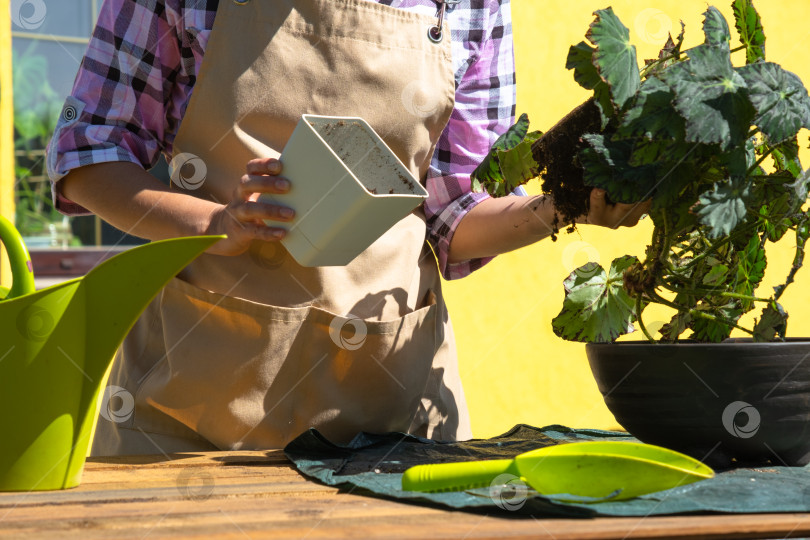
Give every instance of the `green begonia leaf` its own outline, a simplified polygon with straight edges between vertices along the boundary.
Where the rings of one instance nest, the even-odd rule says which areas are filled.
[[[702,44],[688,51],[689,60],[671,67],[663,76],[666,82],[675,94],[674,105],[678,112],[686,121],[686,141],[707,144],[720,144],[723,150],[742,143],[747,137],[754,111],[746,93],[747,86],[743,77],[734,70],[727,50]]]
[[[504,180],[506,193],[510,193],[517,187],[536,177],[539,172],[539,168],[532,154],[532,144],[543,135],[538,131],[536,132],[528,133],[525,137],[518,145],[507,151],[498,150],[497,152],[501,170]]]
[[[753,235],[744,248],[739,254],[739,263],[737,266],[736,286],[734,292],[748,296],[752,295],[761,282],[764,276],[767,263],[765,249],[762,247],[760,239],[757,235]],[[742,309],[749,310],[752,306],[751,300],[741,300]]]
[[[665,161],[676,162],[688,152],[692,144],[682,143],[670,140],[660,139],[637,138],[632,141],[633,145],[628,164],[634,167],[639,167],[660,162],[661,168],[665,168]]]
[[[733,177],[730,181],[718,184],[710,191],[702,195],[699,199],[700,206],[698,212],[699,219],[709,230],[709,236],[714,238],[730,234],[745,218],[746,212],[746,200],[749,196],[750,188],[745,178]]]
[[[709,271],[703,278],[702,283],[709,286],[716,286],[723,282],[728,274],[729,268],[723,264],[714,264]]]
[[[694,181],[696,174],[694,165],[688,161],[680,164],[673,164],[659,169],[659,178],[652,201],[652,206],[650,215],[656,225],[660,227],[666,227],[674,232],[692,229],[698,224],[698,217],[691,210],[697,201],[698,195]]]
[[[747,176],[749,167],[756,161],[756,152],[754,146],[747,140],[745,145],[735,147],[729,151],[719,156],[718,160],[723,170],[728,173],[722,176],[725,178],[735,176]]]
[[[512,126],[496,140],[492,147],[493,150],[499,150],[504,151],[509,150],[515,147],[523,141],[528,132],[529,124],[528,114],[524,113],[519,117],[516,123]]]
[[[664,341],[674,341],[687,329],[692,322],[692,315],[686,312],[680,312],[675,314],[669,322],[662,326],[659,331]]]
[[[613,103],[620,109],[638,91],[640,83],[640,76],[635,47],[630,43],[629,31],[620,21],[611,8],[595,12],[596,20],[592,23],[586,36],[596,48],[592,59],[601,77],[609,86]]]
[[[733,328],[726,323],[719,321],[714,321],[698,317],[694,317],[690,325],[694,333],[689,338],[703,342],[718,343],[728,338]],[[734,322],[738,321],[741,315],[741,310],[732,306],[726,306],[718,310],[722,316],[729,320]]]
[[[762,62],[738,68],[738,71],[747,84],[751,102],[757,112],[754,122],[767,137],[770,144],[778,144],[795,136],[802,127],[810,128],[810,97],[801,80],[794,74],[771,62]]]
[[[741,43],[746,47],[746,60],[748,65],[765,59],[765,42],[766,40],[759,14],[754,7],[752,0],[734,0],[732,7],[735,18],[735,25],[739,35]]]
[[[705,44],[714,47],[725,47],[727,51],[731,36],[728,24],[726,20],[717,8],[711,5],[704,14],[704,21],[703,28],[705,36]]]
[[[746,170],[746,174],[750,174],[747,172],[753,167],[757,160],[756,147],[752,138],[750,138],[746,141],[745,150],[746,160],[745,166]]]
[[[593,62],[593,54],[596,49],[583,41],[578,44],[570,47],[566,63],[566,69],[570,70],[574,70],[574,75],[575,81],[587,90],[592,90],[601,83],[604,84]]]
[[[681,30],[675,41],[670,33],[667,41],[662,49],[659,53],[659,61],[673,56],[677,57],[680,53],[683,45],[685,33],[685,24],[680,20]]]
[[[684,38],[685,30],[685,25],[681,20],[681,31],[676,40],[673,40],[671,33],[668,37],[667,41],[664,46],[660,51],[657,59],[649,59],[645,60],[645,74],[647,77],[655,75],[678,61],[676,59],[680,56]]]
[[[471,183],[472,191],[477,192],[489,192],[491,188],[496,190],[500,175],[500,167],[497,161],[497,157],[489,153],[471,175]]]
[[[575,79],[583,88],[594,91],[594,101],[600,112],[602,120],[602,128],[605,128],[614,112],[614,107],[611,101],[610,89],[600,76],[593,62],[593,57],[595,49],[583,41],[569,49],[566,65],[566,69],[573,69]]]
[[[768,205],[760,208],[760,218],[763,223],[764,231],[769,241],[775,242],[780,240],[789,229],[791,224],[791,220],[785,216],[785,210],[789,209],[790,199],[788,194],[784,194],[776,199],[771,201]]]
[[[564,282],[566,294],[562,311],[552,322],[555,334],[564,339],[572,341],[605,343],[614,341],[619,336],[634,331],[633,322],[636,318],[634,300],[628,295],[623,286],[623,276],[628,267],[638,263],[637,257],[625,256],[614,260],[608,272],[596,263],[590,262],[574,271]]]
[[[533,158],[530,145],[542,135],[539,131],[528,134],[529,122],[528,116],[524,113],[517,122],[496,140],[487,156],[471,174],[472,187],[473,191],[485,191],[491,195],[497,197],[509,194],[518,186],[535,177],[539,174],[539,166]]]
[[[794,137],[792,140],[786,141],[774,148],[772,154],[776,171],[788,171],[794,178],[798,178],[802,173],[802,165],[799,156],[799,151],[798,138]]]
[[[810,223],[808,223],[808,216],[801,216],[804,218],[798,221],[796,228],[796,251],[794,257],[793,264],[791,272],[785,282],[775,287],[774,286],[775,297],[777,298],[782,295],[785,289],[793,280],[795,276],[795,272],[802,267],[805,255],[805,247],[810,236]]]
[[[638,94],[624,116],[617,132],[617,137],[626,137],[641,136],[652,139],[668,138],[673,139],[682,139],[684,135],[685,123],[683,119],[672,106],[674,95],[667,84],[655,77],[651,77],[642,83]]]
[[[614,169],[606,155],[607,151],[604,146],[605,136],[601,134],[589,134],[582,138],[591,146],[586,146],[578,153],[578,159],[583,168],[583,180],[586,186],[597,187],[603,189],[611,188],[611,191],[615,191],[614,185]],[[612,200],[619,202],[631,198],[630,194],[626,197],[618,196],[614,193],[608,193]]]
[[[777,335],[780,339],[784,339],[787,325],[788,314],[778,302],[771,302],[764,308],[761,316],[753,328],[753,336],[755,341],[762,342],[773,341]]]
[[[793,219],[807,200],[808,192],[808,181],[810,181],[810,170],[794,179],[791,174],[784,172],[771,175],[764,178],[754,186],[753,208],[758,208],[760,226],[764,231],[769,241],[775,242],[781,239],[787,231],[794,223]]]
[[[785,183],[764,183],[755,187],[756,199],[755,208],[759,206],[759,221],[769,241],[775,242],[782,238],[791,225],[790,215],[792,211],[792,204],[794,197],[790,184]]]
[[[803,172],[790,186],[792,190],[791,192],[793,205],[791,209],[793,211],[799,210],[807,200],[808,194],[808,187],[810,184],[810,169]]]
[[[579,159],[584,169],[583,181],[586,185],[605,189],[612,201],[630,204],[645,200],[651,196],[656,186],[656,165],[649,165],[638,167],[632,167],[629,163],[633,146],[632,141],[609,141],[604,134],[586,134],[582,138],[588,145],[579,152]]]

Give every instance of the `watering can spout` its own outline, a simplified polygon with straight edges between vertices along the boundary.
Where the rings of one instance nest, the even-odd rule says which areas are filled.
[[[91,376],[101,378],[106,371],[110,360],[128,331],[151,300],[167,282],[203,251],[223,237],[202,236],[156,242],[126,251],[106,261],[95,268],[82,279],[86,304],[87,357]]]
[[[30,292],[23,286],[22,293],[0,302],[0,410],[7,411],[0,416],[0,431],[4,440],[0,446],[0,491],[61,489],[78,485],[97,415],[99,399],[106,374],[118,347],[142,311],[168,281],[197,256],[224,236],[200,236],[159,241],[130,249],[100,264],[85,276],[36,292]]]

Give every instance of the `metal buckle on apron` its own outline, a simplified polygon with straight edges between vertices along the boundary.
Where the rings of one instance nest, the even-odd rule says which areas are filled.
[[[454,6],[460,3],[463,0],[434,0],[439,7],[438,20],[436,25],[429,28],[428,32],[428,36],[431,41],[435,43],[441,42],[443,38],[443,23],[446,7],[448,5]]]

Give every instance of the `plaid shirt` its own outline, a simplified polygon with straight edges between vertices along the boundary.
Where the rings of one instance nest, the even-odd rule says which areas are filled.
[[[62,212],[73,216],[89,212],[61,195],[57,182],[72,169],[97,162],[129,161],[150,169],[157,162],[160,151],[168,156],[194,86],[220,0],[105,0],[93,35],[48,149],[48,173],[53,183],[55,203]],[[427,237],[437,256],[443,276],[448,279],[464,277],[491,259],[476,259],[450,265],[447,261],[450,241],[463,216],[488,195],[470,192],[470,174],[484,157],[496,137],[515,121],[515,75],[512,39],[510,0],[463,0],[459,5],[448,5],[446,17],[452,28],[452,51],[456,88],[456,106],[438,142],[427,176],[428,198],[424,206],[427,219]],[[435,0],[369,0],[433,16],[438,12]]]

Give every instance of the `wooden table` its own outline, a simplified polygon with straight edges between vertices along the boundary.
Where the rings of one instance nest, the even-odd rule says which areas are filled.
[[[297,473],[280,451],[261,452],[221,452],[89,459],[80,488],[57,492],[0,493],[0,537],[39,538],[157,538],[166,537],[199,538],[452,538],[680,538],[780,538],[810,536],[810,514],[724,515],[644,518],[548,519],[489,517],[479,514],[436,509],[355,495],[309,481]]]

